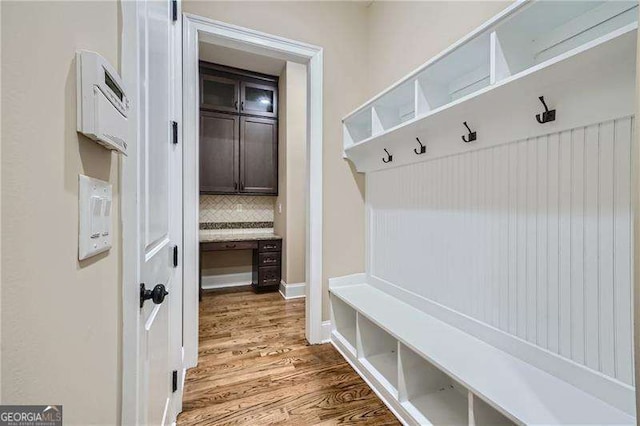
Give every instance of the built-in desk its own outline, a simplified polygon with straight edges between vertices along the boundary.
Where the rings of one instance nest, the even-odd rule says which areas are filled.
[[[278,288],[281,280],[281,260],[282,238],[276,234],[270,233],[225,233],[208,230],[200,230],[200,262],[199,281],[200,301],[202,297],[202,273],[203,253],[208,251],[253,250],[252,285],[255,290],[269,290]]]

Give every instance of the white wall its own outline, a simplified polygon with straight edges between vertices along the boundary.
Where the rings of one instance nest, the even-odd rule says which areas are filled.
[[[119,157],[76,132],[76,85],[74,57],[76,49],[97,50],[118,68],[119,60],[120,13],[118,2],[3,2],[2,8],[2,234],[1,245],[12,249],[2,251],[2,404],[64,404],[64,424],[117,424],[120,418],[121,382],[121,243],[118,180]],[[113,183],[112,225],[114,246],[111,251],[82,262],[78,262],[78,177],[80,173]]]

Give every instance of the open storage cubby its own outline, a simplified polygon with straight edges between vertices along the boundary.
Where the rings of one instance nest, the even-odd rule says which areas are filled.
[[[497,81],[563,54],[637,20],[637,1],[539,1],[521,9],[509,19],[498,25],[495,31],[497,36],[496,65]]]
[[[472,395],[472,413],[470,413],[470,419],[469,424],[472,424],[476,426],[515,426],[514,422],[510,420],[497,410],[475,395]]]
[[[397,356],[398,344],[396,339],[362,315],[358,315],[358,345],[357,349],[358,357],[362,363],[376,378],[377,380],[393,394],[397,395],[398,379],[398,360]]]
[[[347,304],[333,296],[331,301],[332,315],[332,322],[337,333],[341,336],[343,340],[351,346],[349,349],[355,356],[356,340],[356,327],[357,315],[356,311]]]
[[[418,116],[482,89],[490,84],[490,66],[491,38],[490,34],[485,33],[469,41],[459,48],[452,51],[445,56],[426,67],[418,76],[417,100]]]
[[[429,362],[404,345],[400,344],[399,362],[400,368],[399,400],[403,406],[419,424],[448,425],[467,425],[469,420],[468,409],[468,393],[467,389]]]
[[[350,145],[357,143],[372,136],[372,108],[367,108],[352,116],[344,121],[344,133],[345,140],[348,140]]]
[[[399,125],[406,121],[413,119],[415,116],[415,82],[411,80],[393,89],[378,99],[374,102],[373,129],[373,134],[375,135]]]

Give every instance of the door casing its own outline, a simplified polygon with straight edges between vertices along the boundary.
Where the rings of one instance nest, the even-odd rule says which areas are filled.
[[[310,343],[317,344],[328,340],[329,325],[322,322],[322,307],[323,291],[322,280],[323,178],[322,165],[323,149],[323,48],[187,13],[183,17],[183,56],[180,65],[183,70],[183,98],[184,178],[183,182],[184,210],[184,283],[191,283],[184,286],[184,335],[185,365],[189,368],[197,366],[198,342],[198,273],[199,185],[197,167],[187,167],[188,164],[199,164],[198,152],[199,114],[198,42],[204,42],[289,61],[305,64],[307,68],[307,160],[306,241],[306,309],[305,336]]]

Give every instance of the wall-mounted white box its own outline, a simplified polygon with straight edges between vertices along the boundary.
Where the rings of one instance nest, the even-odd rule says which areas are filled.
[[[83,260],[102,252],[109,250],[112,246],[111,225],[112,185],[107,182],[82,175],[79,175],[79,245],[78,256],[79,260]]]

